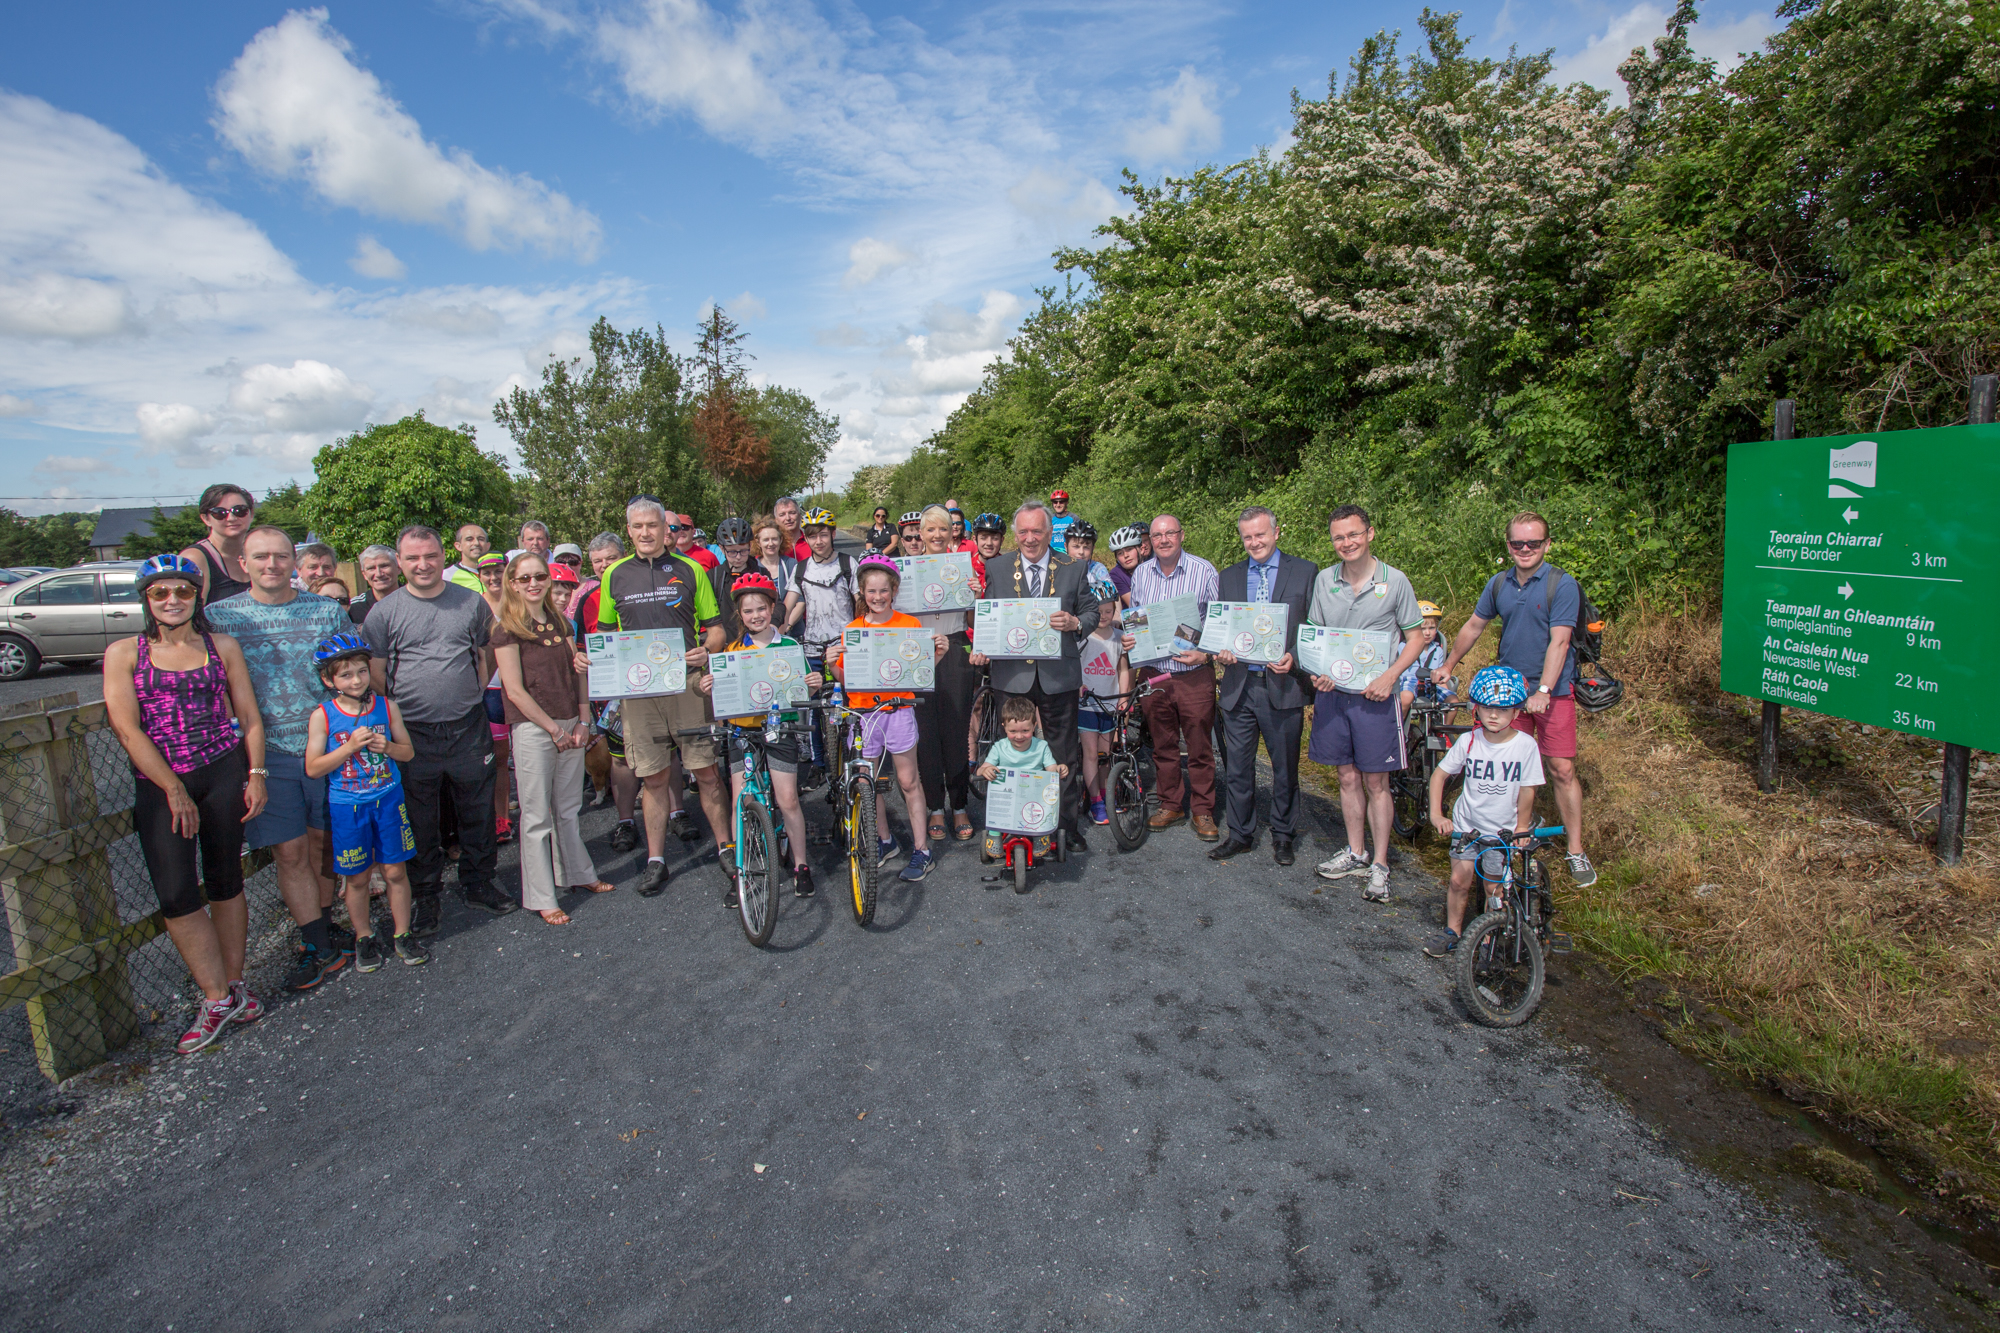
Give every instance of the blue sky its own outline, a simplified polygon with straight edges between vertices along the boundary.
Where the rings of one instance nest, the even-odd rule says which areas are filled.
[[[797,0],[408,0],[308,8],[214,0],[202,5],[15,6],[0,64],[0,426],[0,504],[25,512],[182,500],[218,478],[262,489],[310,475],[313,452],[345,431],[422,407],[435,421],[474,423],[486,447],[512,452],[489,407],[510,385],[534,382],[548,356],[575,356],[599,314],[624,327],[659,324],[683,351],[706,305],[717,301],[746,327],[755,374],[804,390],[843,420],[831,481],[868,462],[900,460],[960,402],[1048,281],[1055,246],[1082,243],[1113,209],[1121,167],[1153,179],[1283,142],[1292,89],[1317,97],[1364,37],[1382,27],[1414,34],[1421,5],[1140,3],[840,5]],[[1468,3],[1462,25],[1481,53],[1554,48],[1562,75],[1617,89],[1615,64],[1662,29],[1666,3]],[[1768,9],[1715,5],[1702,22],[1696,46],[1727,64],[1774,28]]]

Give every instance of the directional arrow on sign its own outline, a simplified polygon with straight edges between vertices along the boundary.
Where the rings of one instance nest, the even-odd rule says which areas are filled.
[[[1842,512],[1843,519],[1850,524],[1859,517],[1859,513],[1850,506]]]
[[[1853,587],[1845,581],[1835,590],[1845,598],[1851,598],[1854,592]]]

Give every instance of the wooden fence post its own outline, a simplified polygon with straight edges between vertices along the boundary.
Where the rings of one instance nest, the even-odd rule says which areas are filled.
[[[98,818],[95,784],[88,757],[86,728],[72,724],[78,696],[36,702],[37,712],[0,721],[0,844],[16,845],[73,830]],[[45,960],[119,933],[120,924],[106,851],[99,846],[0,880],[0,902],[4,904],[17,967]],[[38,1063],[48,1077],[58,1082],[93,1067],[138,1033],[139,1026],[123,956],[115,953],[85,974],[28,999],[27,1007]]]
[[[1967,808],[1969,796],[1970,747],[1947,743],[1943,751],[1937,854],[1941,864],[1956,865],[1963,855]],[[1968,421],[1972,425],[1991,424],[1995,421],[1996,389],[2000,389],[2000,375],[1974,376],[1971,382]]]
[[[1777,702],[1766,700],[1762,705],[1758,770],[1758,784],[1760,792],[1769,793],[1776,791],[1778,751],[1782,709]],[[1795,425],[1795,400],[1781,399],[1775,403],[1773,440],[1794,439]]]

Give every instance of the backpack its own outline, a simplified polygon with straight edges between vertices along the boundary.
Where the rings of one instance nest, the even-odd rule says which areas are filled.
[[[1586,664],[1602,664],[1603,633],[1607,622],[1603,613],[1591,600],[1572,573],[1557,571],[1576,585],[1579,596],[1579,619],[1572,636],[1572,643],[1579,666]]]
[[[1579,707],[1589,712],[1602,712],[1622,700],[1624,685],[1605,667],[1602,657],[1603,635],[1607,618],[1590,599],[1574,576],[1562,571],[1577,587],[1579,598],[1579,619],[1572,636],[1577,665],[1572,684],[1573,695]]]

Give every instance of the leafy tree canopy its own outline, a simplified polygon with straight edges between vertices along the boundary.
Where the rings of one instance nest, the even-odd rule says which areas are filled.
[[[421,411],[393,423],[373,425],[322,448],[313,461],[317,480],[304,494],[301,512],[310,527],[342,553],[349,556],[374,543],[390,544],[402,528],[415,523],[439,529],[448,545],[455,527],[470,520],[500,532],[519,521],[514,484],[500,456],[479,451],[471,425],[448,428],[427,421]]]

